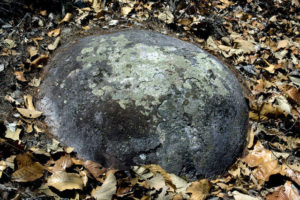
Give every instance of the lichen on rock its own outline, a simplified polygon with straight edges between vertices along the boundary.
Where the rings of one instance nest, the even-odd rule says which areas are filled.
[[[169,172],[184,176],[191,180],[201,177],[212,177],[221,173],[232,164],[243,148],[246,132],[248,115],[247,108],[240,85],[232,73],[215,58],[194,45],[156,33],[145,31],[126,31],[116,33],[86,37],[73,44],[66,45],[53,59],[49,64],[49,71],[41,87],[41,97],[38,105],[44,112],[48,123],[54,135],[68,145],[74,146],[76,151],[84,158],[98,161],[102,164],[121,168],[125,166],[145,164],[159,164]]]

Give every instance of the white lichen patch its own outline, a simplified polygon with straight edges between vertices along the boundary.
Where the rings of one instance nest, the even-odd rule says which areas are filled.
[[[148,115],[152,110],[154,106],[161,104],[160,98],[169,94],[174,93],[174,88],[179,91],[190,90],[193,88],[190,82],[193,82],[194,87],[203,88],[203,78],[208,76],[208,70],[213,70],[215,76],[222,77],[221,70],[221,65],[217,62],[207,59],[207,54],[200,52],[194,52],[194,63],[189,59],[176,53],[177,48],[170,46],[164,47],[147,45],[143,43],[131,43],[123,34],[116,37],[112,37],[108,40],[103,39],[99,42],[95,41],[89,43],[88,47],[81,50],[81,55],[76,58],[77,61],[82,63],[83,70],[94,70],[92,75],[102,74],[101,81],[98,79],[89,79],[89,87],[94,95],[98,96],[104,100],[107,96],[119,103],[120,107],[124,109],[130,104],[143,107],[144,111],[143,115]],[[223,83],[219,77],[211,81],[216,87],[206,87],[207,96],[212,96],[217,93],[228,95]],[[197,110],[198,103],[190,103],[185,112],[191,113],[193,112],[188,110]],[[104,62],[111,69],[110,73],[101,69]],[[214,70],[219,67],[220,71]]]

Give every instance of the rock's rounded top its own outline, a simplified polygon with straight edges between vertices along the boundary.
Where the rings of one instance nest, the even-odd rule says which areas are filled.
[[[45,112],[46,119],[54,134],[67,144],[73,146],[82,157],[98,161],[103,164],[111,165],[118,167],[153,163],[161,165],[165,170],[194,180],[198,177],[210,177],[219,174],[232,164],[243,147],[246,133],[248,114],[241,87],[232,73],[214,57],[192,44],[170,37],[147,31],[124,31],[111,34],[92,36],[86,37],[73,44],[66,45],[52,60],[49,65],[49,71],[41,87],[41,98],[37,106]]]

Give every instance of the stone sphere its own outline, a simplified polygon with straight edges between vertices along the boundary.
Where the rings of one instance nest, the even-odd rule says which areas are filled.
[[[168,172],[194,180],[205,177],[210,178],[220,174],[232,165],[244,147],[248,121],[248,111],[241,86],[230,70],[214,57],[195,45],[171,37],[148,31],[131,30],[108,34],[88,36],[61,47],[47,67],[46,75],[40,89],[40,98],[38,102],[38,108],[43,111],[46,117],[46,121],[52,132],[62,143],[74,147],[76,152],[83,158],[96,161],[105,166],[123,169],[132,166],[146,164],[158,164]]]

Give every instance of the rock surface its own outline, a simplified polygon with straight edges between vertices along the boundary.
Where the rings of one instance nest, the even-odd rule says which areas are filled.
[[[128,166],[146,164],[158,164],[170,173],[174,173],[192,180],[203,177],[213,177],[225,171],[235,160],[244,146],[247,129],[248,112],[241,87],[232,73],[214,57],[205,52],[195,45],[156,33],[145,31],[124,31],[116,33],[86,37],[62,47],[49,64],[45,80],[41,86],[40,99],[38,103],[38,108],[43,111],[47,122],[53,134],[59,138],[61,142],[74,147],[81,157],[97,161],[106,166],[121,168]]]

